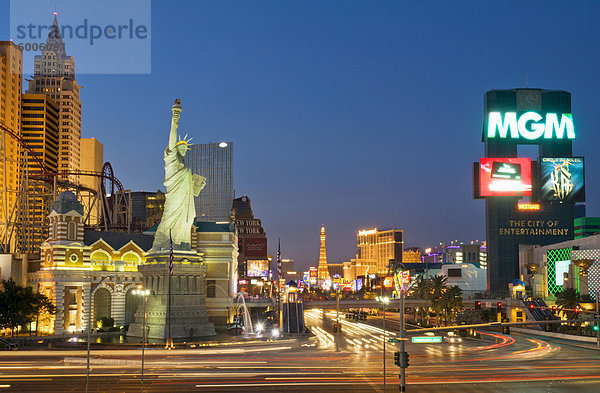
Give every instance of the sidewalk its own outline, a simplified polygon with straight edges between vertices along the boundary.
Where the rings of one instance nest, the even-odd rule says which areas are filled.
[[[528,329],[511,327],[511,333],[514,332],[523,334],[528,335],[534,335],[549,338],[563,342],[564,344],[592,350],[600,350],[597,345],[597,341],[596,337],[578,336],[559,333],[547,332],[532,329]]]

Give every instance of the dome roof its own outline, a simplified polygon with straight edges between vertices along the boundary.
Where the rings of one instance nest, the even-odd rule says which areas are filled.
[[[75,194],[73,192],[69,191],[63,191],[57,196],[56,201],[67,202],[77,202],[77,198]]]
[[[69,191],[64,191],[59,194],[56,199],[53,203],[51,207],[51,211],[54,211],[59,214],[65,214],[71,211],[75,211],[81,215],[83,215],[83,205],[78,201],[77,197],[73,192]]]

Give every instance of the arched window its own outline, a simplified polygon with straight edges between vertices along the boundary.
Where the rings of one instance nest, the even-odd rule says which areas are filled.
[[[52,239],[57,239],[58,237],[57,222],[54,222],[52,228]]]
[[[102,262],[102,263],[111,261],[109,256],[105,251],[101,250],[97,250],[92,253],[90,258],[92,262]]]
[[[136,253],[132,251],[127,251],[122,257],[122,261],[125,262],[141,262],[141,257]]]
[[[76,240],[77,228],[77,226],[75,222],[74,221],[70,221],[68,224],[67,239],[70,240]]]

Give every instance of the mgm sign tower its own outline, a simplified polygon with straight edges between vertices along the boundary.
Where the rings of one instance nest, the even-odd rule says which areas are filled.
[[[497,294],[508,290],[508,283],[519,277],[519,245],[545,245],[573,239],[573,210],[576,202],[583,202],[585,197],[583,163],[583,157],[572,157],[572,142],[576,134],[571,109],[571,96],[570,92],[535,89],[513,89],[509,90],[492,90],[485,93],[483,134],[482,139],[485,145],[485,156],[474,165],[474,197],[485,199],[487,248],[488,256],[488,288]],[[517,147],[521,144],[538,145],[537,161],[524,157],[518,157]]]

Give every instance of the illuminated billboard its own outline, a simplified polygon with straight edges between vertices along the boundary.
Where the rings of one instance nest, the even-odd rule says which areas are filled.
[[[389,276],[384,278],[383,286],[386,288],[392,288],[394,284],[393,279],[393,277]]]
[[[268,277],[269,269],[269,260],[247,260],[247,277]]]
[[[310,280],[310,284],[313,285],[317,284],[317,267],[311,267],[309,268]]]
[[[244,244],[240,252],[242,252],[246,258],[266,258],[267,254],[267,238],[252,238],[246,237],[244,238],[240,238],[240,241]]]
[[[540,161],[540,169],[541,199],[545,201],[560,201],[581,202],[585,202],[584,165],[584,161],[583,157],[558,158],[548,157],[542,157]]]
[[[491,196],[531,196],[532,187],[531,164],[531,159],[527,158],[481,158],[480,163],[479,178],[480,196],[484,197]]]

